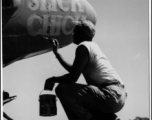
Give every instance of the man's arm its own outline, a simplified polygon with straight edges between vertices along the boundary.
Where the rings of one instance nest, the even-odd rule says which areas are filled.
[[[53,48],[53,52],[60,63],[68,72],[70,72],[72,65],[71,65],[64,60],[62,56],[58,53],[59,42],[55,39],[51,39],[53,40],[50,40],[50,44],[51,43]]]
[[[83,45],[82,45],[78,47],[76,51],[76,56],[74,60],[73,64],[69,73],[69,74],[64,75],[59,77],[55,77],[54,82],[60,82],[58,83],[62,82],[65,83],[63,82],[70,83],[74,83],[76,82],[83,71],[83,70],[85,67],[88,61],[89,57],[88,51],[86,47]]]
[[[65,61],[63,57],[57,52],[54,52],[55,55],[58,60],[63,67],[64,67],[69,73],[72,67],[72,65],[71,65]]]

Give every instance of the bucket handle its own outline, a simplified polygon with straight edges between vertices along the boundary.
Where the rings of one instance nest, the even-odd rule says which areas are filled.
[[[46,90],[43,89],[40,93],[39,95],[41,95],[42,92]]]
[[[40,95],[39,93],[39,97],[41,94],[44,90],[45,89],[41,90]],[[58,99],[56,95],[56,97],[56,102]]]
[[[43,91],[45,90],[42,90],[39,95],[40,96],[42,92]]]

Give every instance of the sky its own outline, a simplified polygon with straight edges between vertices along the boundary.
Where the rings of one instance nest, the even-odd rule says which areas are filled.
[[[95,10],[97,14],[96,34],[93,40],[94,42],[98,43],[98,44],[103,52],[108,58],[112,65],[116,70],[121,77],[123,81],[128,92],[128,97],[126,101],[125,105],[122,110],[117,113],[118,117],[122,120],[133,120],[136,116],[145,117],[149,118],[150,96],[149,83],[150,85],[149,70],[149,12],[148,14],[149,8],[149,0],[88,0]],[[68,120],[59,100],[57,100],[57,115],[53,117],[41,117],[39,114],[39,98],[40,92],[44,93],[47,91],[42,91],[44,86],[45,80],[50,77],[62,75],[68,72],[59,64],[59,63],[52,52],[50,52],[38,56],[19,61],[12,64],[2,69],[3,87],[4,90],[7,91],[12,95],[17,95],[17,99],[9,103],[4,106],[4,111],[15,120]],[[68,62],[72,64],[74,57],[76,46],[77,45],[71,44],[63,48],[59,49],[59,51]],[[81,76],[78,81],[80,83],[85,83],[83,76]],[[53,92],[49,92],[52,94]]]

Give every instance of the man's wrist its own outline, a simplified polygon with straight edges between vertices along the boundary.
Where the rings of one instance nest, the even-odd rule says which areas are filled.
[[[55,83],[56,83],[56,77],[54,75],[52,78],[52,82]]]
[[[60,55],[57,51],[55,52],[54,53],[57,59],[58,58],[60,57]]]

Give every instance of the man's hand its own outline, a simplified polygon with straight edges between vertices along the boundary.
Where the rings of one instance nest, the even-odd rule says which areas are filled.
[[[50,78],[48,78],[45,83],[44,90],[51,90],[52,91],[55,84],[54,79],[56,78],[54,77]]]
[[[54,54],[55,52],[56,54],[59,47],[59,41],[58,43],[57,39],[52,39],[52,45]]]
[[[49,40],[49,41],[52,46],[54,54],[55,53],[56,54],[59,47],[59,43],[57,39],[51,38],[47,36],[43,36],[43,39],[48,40]]]

